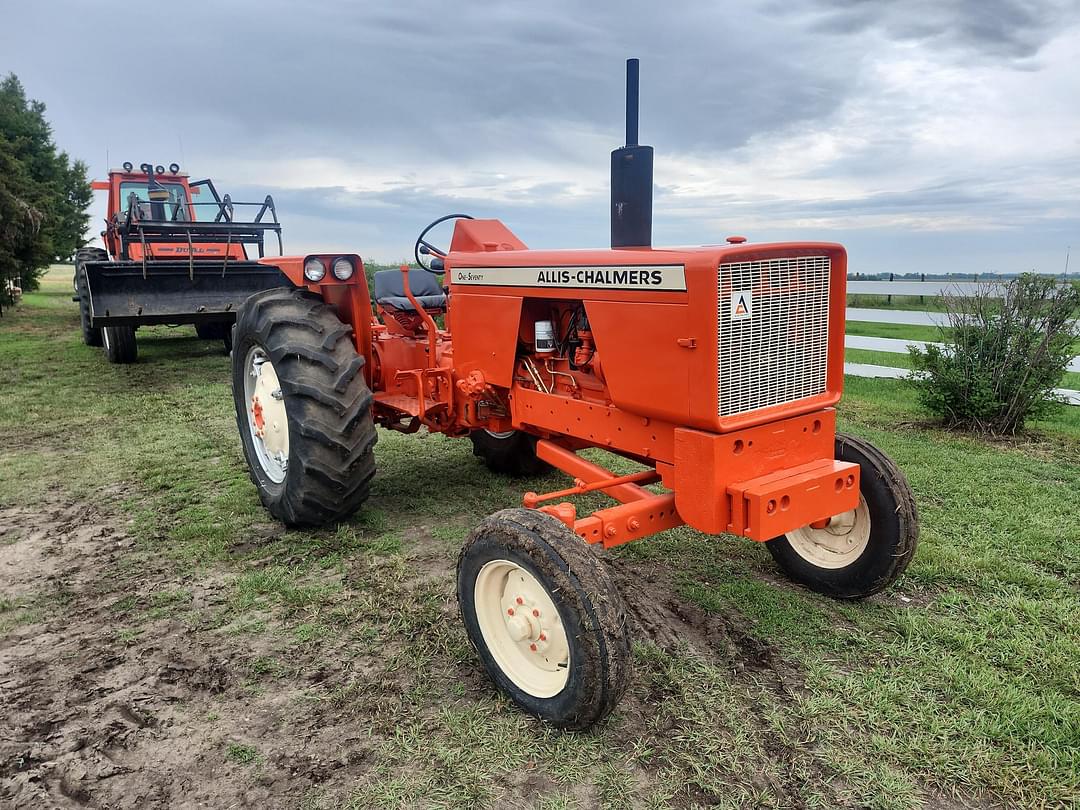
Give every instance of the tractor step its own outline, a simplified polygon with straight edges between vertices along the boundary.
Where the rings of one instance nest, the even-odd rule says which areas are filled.
[[[253,294],[277,287],[291,286],[291,282],[278,268],[252,261],[223,261],[199,261],[192,264],[186,260],[142,262],[107,262],[86,264],[92,326],[139,325],[193,323],[230,319],[242,303]]]

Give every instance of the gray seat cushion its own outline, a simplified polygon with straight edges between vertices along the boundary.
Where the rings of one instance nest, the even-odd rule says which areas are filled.
[[[413,311],[414,307],[405,294],[402,273],[398,270],[383,270],[375,273],[373,278],[374,296],[379,304],[401,310]],[[446,305],[446,297],[435,276],[423,270],[409,269],[409,282],[410,290],[421,306],[426,309],[444,309]]]

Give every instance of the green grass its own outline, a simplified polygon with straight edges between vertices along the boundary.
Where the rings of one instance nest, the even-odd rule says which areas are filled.
[[[942,340],[942,332],[938,327],[853,321],[847,321],[845,330],[847,335],[854,335],[936,342]]]
[[[934,296],[912,296],[864,294],[848,294],[848,307],[860,308],[928,311],[945,312],[945,307],[941,298]]]
[[[258,751],[254,746],[237,743],[229,743],[226,747],[225,758],[238,764],[247,765],[253,764],[259,762],[259,756]]]
[[[311,792],[310,807],[470,807],[531,803],[539,807],[936,807],[948,796],[975,806],[1068,807],[1080,804],[1080,519],[1080,408],[1060,408],[1023,440],[989,442],[928,427],[911,390],[899,381],[847,378],[841,426],[875,442],[901,465],[916,492],[923,531],[918,555],[892,593],[861,603],[835,603],[782,582],[765,548],[744,540],[705,537],[684,527],[616,551],[612,565],[654,578],[631,595],[631,608],[652,599],[698,617],[702,640],[659,647],[646,637],[636,639],[637,677],[610,722],[590,734],[560,734],[516,713],[483,679],[455,614],[453,565],[461,540],[483,515],[520,502],[521,491],[565,486],[560,476],[521,482],[490,475],[473,459],[467,441],[380,432],[373,495],[364,511],[335,529],[287,532],[263,512],[240,458],[224,355],[186,330],[140,329],[140,363],[114,367],[78,339],[76,313],[60,271],[0,322],[0,505],[37,503],[51,492],[100,504],[127,519],[137,544],[100,596],[120,646],[152,645],[158,622],[183,621],[195,646],[238,645],[227,662],[235,688],[191,710],[217,718],[253,716],[264,704],[313,730],[335,727],[332,759],[366,756],[364,768],[342,770],[330,793]],[[281,759],[282,738],[263,735],[256,746],[217,736],[210,756],[250,768],[252,781]],[[14,636],[46,612],[61,616],[66,604],[0,596],[0,637]]]

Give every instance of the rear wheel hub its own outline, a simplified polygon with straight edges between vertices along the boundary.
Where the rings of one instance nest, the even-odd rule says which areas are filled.
[[[248,421],[250,436],[263,472],[275,483],[282,483],[286,475],[289,453],[289,438],[287,414],[278,376],[272,362],[263,349],[255,345],[248,353],[245,364],[245,398],[248,404]]]

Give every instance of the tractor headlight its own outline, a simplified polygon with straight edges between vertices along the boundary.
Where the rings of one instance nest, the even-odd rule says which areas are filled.
[[[339,281],[345,281],[352,277],[354,270],[353,262],[350,259],[342,257],[335,260],[332,266],[332,273]]]
[[[326,273],[326,268],[322,261],[316,258],[308,258],[304,264],[304,275],[309,281],[316,282],[321,281],[324,277]]]

